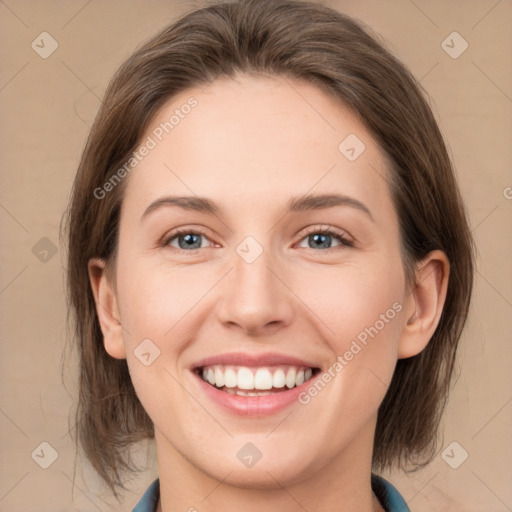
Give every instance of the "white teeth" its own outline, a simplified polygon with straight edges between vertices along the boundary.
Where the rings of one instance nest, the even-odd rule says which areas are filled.
[[[215,381],[214,385],[218,386],[219,387],[223,387],[224,385],[224,374],[218,366],[215,368],[214,376],[215,374]]]
[[[268,391],[258,392],[247,392],[240,390],[235,390],[231,388],[227,388],[225,391],[230,394],[234,395],[245,396],[264,396],[272,394],[272,393]]]
[[[285,386],[289,389],[300,385],[311,378],[313,374],[312,368],[293,366],[265,367],[256,368],[240,366],[214,365],[212,366],[203,368],[202,373],[203,380],[218,388],[223,388],[233,394],[238,393],[244,396],[265,395],[270,393],[253,393],[252,390],[265,391],[284,388]]]
[[[255,389],[264,390],[270,390],[273,386],[273,380],[272,375],[267,368],[259,368],[256,373],[255,377],[254,386]]]
[[[233,369],[228,368],[224,373],[224,385],[229,388],[232,388],[237,387],[237,375]]]
[[[286,385],[288,388],[292,388],[295,386],[296,378],[296,372],[294,368],[290,368],[292,369],[289,369],[286,375]]]
[[[254,376],[250,369],[245,367],[241,367],[238,371],[237,378],[238,376],[238,381],[237,386],[241,389],[254,389]]]
[[[286,380],[284,371],[280,368],[275,371],[273,376],[272,379],[273,387],[278,388],[283,388],[285,385],[285,380]]]

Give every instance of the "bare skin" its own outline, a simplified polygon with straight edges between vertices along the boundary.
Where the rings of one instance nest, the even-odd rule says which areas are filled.
[[[401,258],[398,220],[385,178],[387,173],[384,155],[357,117],[310,84],[288,79],[240,76],[182,92],[161,108],[143,140],[193,95],[199,104],[130,172],[122,208],[115,285],[106,277],[102,260],[91,259],[89,269],[106,349],[112,357],[126,358],[137,394],[154,423],[161,496],[158,511],[193,510],[221,512],[275,510],[281,511],[370,512],[383,511],[370,486],[372,450],[378,408],[391,380],[397,359],[416,355],[427,345],[437,325],[446,295],[449,264],[443,252],[433,251],[419,266],[416,285],[406,282]],[[306,404],[297,402],[273,414],[247,418],[223,409],[206,396],[190,367],[201,358],[236,351],[258,354],[273,351],[314,362],[324,373],[353,346],[354,339],[372,325],[378,330],[322,390]],[[165,205],[143,215],[153,201],[169,196],[209,197],[220,209],[214,214]],[[306,195],[336,194],[351,198],[335,206],[288,212],[289,200]],[[350,134],[355,134],[366,146],[358,158],[351,162],[337,147]],[[161,354],[147,367],[133,353],[143,339],[150,339]],[[245,467],[237,457],[238,450],[250,441],[264,455],[252,468]],[[250,235],[262,250],[258,258],[247,264],[236,248]],[[175,228],[197,235],[198,248],[190,249],[180,245]],[[321,247],[312,238],[329,227]]]

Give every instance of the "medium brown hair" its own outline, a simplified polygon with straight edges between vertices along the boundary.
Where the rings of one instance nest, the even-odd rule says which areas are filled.
[[[413,279],[416,264],[435,248],[444,251],[451,264],[446,301],[437,329],[425,349],[413,358],[399,359],[388,391],[379,409],[373,456],[373,470],[396,466],[411,470],[431,462],[436,449],[438,427],[449,389],[458,342],[467,317],[473,281],[474,253],[472,238],[446,146],[422,89],[412,75],[363,24],[326,6],[294,0],[250,0],[212,5],[184,15],[139,48],[117,71],[108,87],[84,149],[75,180],[66,219],[68,252],[67,282],[73,334],[80,362],[78,407],[76,413],[77,449],[81,446],[87,458],[117,498],[116,485],[124,489],[122,472],[138,470],[127,452],[132,443],[154,437],[154,426],[135,393],[125,360],[115,359],[105,351],[87,268],[89,258],[102,257],[114,276],[120,212],[127,176],[102,199],[95,198],[94,191],[108,181],[129,158],[157,112],[172,96],[193,86],[203,86],[221,77],[235,77],[237,73],[285,77],[308,81],[355,112],[387,156],[390,192],[399,218],[404,268],[408,279]]]

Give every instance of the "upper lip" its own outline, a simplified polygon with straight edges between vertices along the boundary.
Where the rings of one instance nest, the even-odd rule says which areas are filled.
[[[192,369],[216,365],[233,365],[251,367],[261,367],[273,365],[285,365],[306,367],[313,368],[318,368],[318,365],[306,360],[284,354],[270,352],[259,354],[255,354],[236,352],[231,352],[217,355],[205,358],[198,361],[192,365]]]

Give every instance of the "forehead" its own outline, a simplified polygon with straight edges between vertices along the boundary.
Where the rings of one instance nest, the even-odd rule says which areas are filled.
[[[376,206],[389,207],[384,155],[355,113],[310,83],[286,77],[256,77],[244,75],[239,77],[218,79],[205,87],[190,88],[173,97],[159,110],[141,140],[152,147],[130,173],[125,201],[146,203],[162,193],[209,196],[234,204],[237,200],[244,204],[282,197],[283,205],[290,197],[313,192],[320,193],[338,192],[358,196]]]

